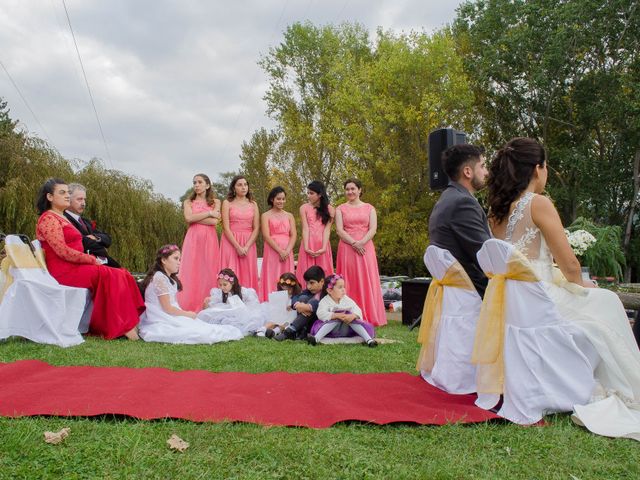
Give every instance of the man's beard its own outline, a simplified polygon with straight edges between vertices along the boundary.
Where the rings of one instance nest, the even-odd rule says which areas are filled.
[[[479,191],[483,189],[486,185],[486,181],[484,180],[480,180],[480,178],[474,175],[471,180],[471,185],[475,191]]]

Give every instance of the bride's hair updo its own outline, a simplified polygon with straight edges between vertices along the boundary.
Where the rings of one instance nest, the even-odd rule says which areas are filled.
[[[497,223],[501,223],[508,217],[511,204],[516,200],[527,187],[530,182],[536,167],[544,165],[546,158],[545,150],[537,140],[530,138],[518,137],[511,140],[497,152],[495,157],[490,166],[487,184],[488,190],[489,217]]]

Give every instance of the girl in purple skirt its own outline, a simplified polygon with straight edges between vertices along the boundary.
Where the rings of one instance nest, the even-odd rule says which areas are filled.
[[[316,345],[324,336],[338,337],[360,336],[369,347],[374,347],[378,344],[374,339],[375,334],[373,326],[367,323],[363,322],[361,309],[353,300],[346,295],[344,278],[336,273],[325,278],[322,296],[318,306],[317,313],[318,320],[313,325],[307,340],[311,345]]]

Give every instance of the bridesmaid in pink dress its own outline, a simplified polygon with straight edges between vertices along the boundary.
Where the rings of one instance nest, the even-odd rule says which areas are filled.
[[[220,269],[229,268],[235,272],[241,285],[259,291],[256,242],[259,231],[260,220],[258,207],[249,188],[249,184],[244,176],[238,175],[232,179],[227,197],[222,204],[223,233],[220,248]]]
[[[335,215],[335,209],[330,205],[325,186],[321,181],[312,181],[307,187],[307,194],[308,202],[300,207],[300,215],[302,230],[302,240],[300,244],[296,274],[301,285],[305,284],[303,276],[307,269],[315,265],[320,266],[324,271],[326,276],[333,274],[333,259],[330,241],[331,225]]]
[[[183,288],[177,295],[178,302],[183,310],[198,312],[203,308],[204,298],[208,296],[211,289],[217,285],[217,273],[219,269],[219,245],[216,226],[221,217],[220,208],[220,201],[215,197],[209,177],[203,174],[196,174],[193,179],[193,192],[190,197],[184,201],[183,206],[184,217],[189,226],[183,243],[180,276]]]
[[[277,186],[270,191],[267,201],[272,208],[261,215],[261,229],[264,241],[264,249],[260,280],[260,301],[266,301],[270,292],[277,291],[278,281],[282,273],[294,272],[294,260],[292,252],[297,236],[295,220],[292,214],[284,210],[286,199],[286,193],[283,187]]]
[[[360,200],[362,185],[358,179],[348,179],[344,184],[347,203],[338,206],[336,210],[336,229],[340,239],[337,256],[336,271],[344,277],[346,287],[350,297],[360,306],[363,312],[363,320],[376,326],[381,326],[387,323],[382,294],[376,254],[374,245],[372,241],[377,229],[377,217],[375,208],[371,205]]]

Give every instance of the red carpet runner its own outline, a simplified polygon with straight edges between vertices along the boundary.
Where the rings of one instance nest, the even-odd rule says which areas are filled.
[[[449,395],[431,386],[419,377],[403,373],[356,374],[302,373],[277,372],[260,374],[237,372],[214,373],[200,370],[176,372],[161,368],[82,367],[56,367],[37,360],[25,360],[12,363],[0,363],[0,416],[16,417],[34,415],[89,416],[105,414],[119,414],[142,419],[177,418],[200,422],[240,421],[268,425],[298,426],[325,428],[342,421],[353,420],[382,424],[397,422],[410,422],[439,425],[457,422],[479,422],[498,417],[474,406],[474,395]]]

